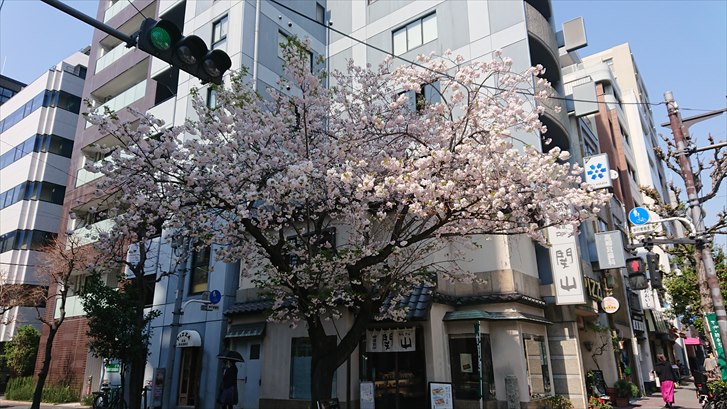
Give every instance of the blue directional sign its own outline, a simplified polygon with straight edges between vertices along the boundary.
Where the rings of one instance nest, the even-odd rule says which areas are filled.
[[[635,225],[642,225],[647,223],[650,219],[650,215],[648,210],[642,207],[635,207],[629,212],[628,217],[630,222]]]
[[[210,292],[209,299],[210,303],[214,305],[219,303],[222,297],[221,292],[218,290],[213,290]]]

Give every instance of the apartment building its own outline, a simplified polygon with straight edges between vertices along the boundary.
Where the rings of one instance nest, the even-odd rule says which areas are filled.
[[[462,267],[476,274],[486,285],[478,286],[440,282],[437,286],[412,289],[408,321],[402,323],[380,322],[372,324],[348,363],[337,370],[332,394],[346,407],[359,407],[361,381],[372,386],[376,407],[427,407],[427,382],[451,382],[456,408],[478,407],[475,372],[479,355],[485,379],[485,406],[500,407],[508,400],[523,407],[535,406],[540,398],[554,394],[567,395],[579,409],[586,406],[585,376],[579,325],[598,314],[597,298],[582,286],[561,286],[552,262],[553,253],[523,237],[476,239],[480,247]],[[367,1],[345,2],[302,1],[280,4],[270,1],[101,1],[97,18],[127,34],[135,33],[145,16],[171,20],[186,34],[198,34],[209,46],[227,51],[235,69],[245,66],[259,93],[274,85],[283,70],[278,46],[286,36],[309,37],[314,55],[326,56],[329,69],[343,68],[348,57],[360,64],[380,62],[386,55],[376,48],[409,60],[422,53],[452,51],[470,61],[488,59],[497,48],[513,60],[514,71],[541,63],[556,91],[542,118],[553,144],[543,147],[539,133],[515,135],[524,143],[549,149],[554,145],[568,151],[575,147],[563,98],[565,92],[551,7],[548,1]],[[216,356],[230,348],[245,358],[237,378],[242,408],[304,408],[310,403],[310,346],[304,326],[266,322],[266,311],[271,305],[248,280],[241,278],[241,265],[217,262],[214,246],[182,260],[164,234],[152,243],[157,259],[145,272],[154,289],[147,306],[162,311],[153,322],[147,379],[154,382],[153,406],[213,408],[222,371]],[[214,95],[193,78],[97,30],[90,49],[89,77],[82,95],[97,107],[109,107],[128,119],[127,106],[150,113],[174,125],[192,116],[190,90],[195,87],[213,103]],[[63,214],[74,213],[76,217],[62,220],[60,230],[70,230],[90,244],[95,232],[111,226],[94,197],[95,180],[102,175],[85,170],[85,164],[104,159],[95,146],[114,143],[112,138],[80,120],[71,162],[72,183],[68,186]],[[76,296],[70,297],[67,318],[57,337],[56,351],[71,357],[74,383],[84,394],[96,389],[105,376],[102,361],[88,354],[84,314]],[[375,352],[373,340],[383,334],[412,339],[412,350]],[[597,282],[579,238],[563,242],[575,250],[577,278],[584,273]],[[219,309],[199,309],[208,291],[220,291]],[[331,336],[351,325],[351,317],[344,316],[326,329]],[[324,28],[332,23],[336,29],[366,43],[361,44]],[[473,328],[479,322],[481,347],[478,351]],[[51,380],[65,375],[59,366],[51,369]],[[165,271],[176,271],[176,275],[160,275]]]
[[[48,286],[47,280],[37,275],[35,266],[40,262],[38,250],[58,234],[65,192],[69,176],[70,157],[73,147],[88,59],[87,49],[73,54],[57,64],[31,83],[20,90],[22,83],[3,81],[2,96],[16,92],[11,98],[5,100],[0,111],[0,285],[13,286]],[[40,327],[34,305],[12,308],[0,317],[0,343],[9,341],[20,326],[29,325]]]

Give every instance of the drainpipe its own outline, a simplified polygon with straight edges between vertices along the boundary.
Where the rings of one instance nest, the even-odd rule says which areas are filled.
[[[261,0],[256,0],[256,9],[254,35],[254,40],[253,63],[253,74],[252,72],[253,80],[253,91],[257,91],[258,64],[259,37],[260,15]]]

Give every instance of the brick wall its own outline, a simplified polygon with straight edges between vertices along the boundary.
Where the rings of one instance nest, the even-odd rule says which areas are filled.
[[[53,345],[51,365],[46,383],[67,383],[80,392],[84,391],[84,374],[88,350],[87,322],[85,317],[74,317],[65,319],[56,335]],[[48,327],[44,325],[43,327],[35,369],[36,376],[43,363],[43,357],[49,331]],[[53,311],[52,307],[46,310]]]

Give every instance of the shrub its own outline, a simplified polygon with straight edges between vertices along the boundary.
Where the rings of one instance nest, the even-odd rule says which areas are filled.
[[[36,359],[40,337],[40,332],[34,327],[28,325],[19,328],[15,336],[6,344],[3,359],[5,363],[15,376],[27,376],[32,374]]]
[[[571,401],[567,397],[560,395],[554,395],[556,396],[551,396],[542,400],[543,408],[548,409],[573,409],[573,405]]]
[[[631,398],[640,396],[640,391],[637,385],[634,384],[623,379],[619,379],[621,380],[616,381],[614,385],[614,389],[616,390],[616,396],[620,398]]]
[[[5,398],[9,400],[27,401],[31,401],[32,399],[36,383],[34,377],[21,377],[11,379],[8,383],[6,391]],[[49,383],[44,386],[41,400],[42,402],[57,403],[77,402],[79,398],[78,394],[70,385],[54,384]]]
[[[87,394],[82,397],[80,401],[81,405],[87,406],[91,406],[93,405],[94,395],[90,394]]]

